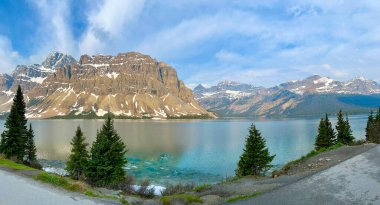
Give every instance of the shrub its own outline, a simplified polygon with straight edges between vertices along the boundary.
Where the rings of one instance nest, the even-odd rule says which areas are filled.
[[[111,188],[117,189],[122,191],[123,193],[128,194],[133,194],[134,192],[133,186],[135,181],[134,177],[131,175],[127,175],[123,180]]]
[[[160,199],[163,205],[170,205],[172,201],[178,201],[185,202],[185,204],[198,203],[202,203],[202,201],[198,196],[187,194],[176,194],[178,195],[165,196]]]
[[[155,191],[154,187],[150,188],[149,189],[150,183],[150,181],[148,180],[144,180],[140,185],[140,187],[136,190],[136,194],[142,197],[149,198],[153,198],[155,196],[154,193]]]
[[[189,184],[190,183],[185,184],[179,183],[180,184],[172,185],[170,184],[166,185],[166,189],[162,191],[161,190],[161,195],[164,196],[166,196],[176,194],[184,193],[193,190],[195,185],[193,183]]]

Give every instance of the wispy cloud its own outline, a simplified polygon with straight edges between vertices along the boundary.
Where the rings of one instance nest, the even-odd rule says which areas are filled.
[[[17,63],[18,63],[23,60],[22,59],[18,52],[13,50],[11,43],[9,39],[5,37],[0,35],[0,68],[2,68],[5,70],[9,70],[9,71],[14,69]]]
[[[128,24],[136,19],[139,15],[143,8],[144,4],[144,0],[107,0],[109,1],[104,1],[96,5],[88,14],[88,28],[85,32],[79,44],[79,48],[82,53],[96,54],[105,50],[112,50],[112,48],[106,46],[112,45],[114,46],[119,41],[124,42],[129,39],[122,39],[124,33],[127,28],[128,30]]]
[[[0,48],[3,56],[7,56],[15,52],[17,57],[7,59],[0,64],[2,70],[8,70],[4,67],[22,61],[38,63],[42,57],[52,50],[59,50],[70,53],[77,57],[81,54],[112,53],[131,51],[140,51],[160,60],[165,61],[175,66],[179,74],[187,84],[213,83],[223,79],[241,81],[258,85],[270,86],[288,80],[299,79],[312,74],[326,75],[342,80],[360,75],[376,79],[380,74],[380,25],[377,21],[380,17],[380,4],[375,0],[358,1],[354,0],[343,1],[295,0],[288,1],[274,0],[262,1],[256,0],[216,1],[196,0],[192,1],[128,0],[88,0],[79,11],[72,9],[76,1],[40,0],[27,0],[38,9],[36,29],[39,31],[32,46],[34,47],[34,55],[27,56],[12,47],[12,42],[19,39],[0,32],[5,38]],[[71,16],[79,12],[85,16],[81,22]],[[74,33],[79,24],[79,33]]]
[[[73,55],[77,54],[75,47],[76,47],[76,43],[73,36],[72,31],[71,25],[70,0],[64,1],[50,0],[39,0],[30,2],[35,5],[38,11],[37,14],[41,15],[40,16],[40,24],[35,26],[38,31],[38,41],[36,44],[35,53],[30,57],[31,61],[36,60],[40,60],[47,55],[50,51],[59,51],[73,54]]]

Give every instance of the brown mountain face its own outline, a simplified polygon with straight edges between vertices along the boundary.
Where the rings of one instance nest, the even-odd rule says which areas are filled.
[[[200,106],[194,98],[193,92],[178,79],[175,69],[165,63],[157,61],[149,56],[134,52],[117,54],[117,56],[105,55],[88,56],[84,54],[77,63],[72,57],[58,53],[53,53],[41,65],[25,66],[21,69],[16,70],[13,74],[13,84],[8,91],[6,78],[0,76],[0,85],[4,91],[0,94],[0,111],[8,111],[11,103],[7,103],[12,96],[18,82],[25,91],[29,118],[46,118],[58,116],[83,116],[91,114],[100,117],[109,112],[117,116],[128,117],[147,117],[158,118],[198,116],[213,115]],[[30,69],[37,72],[29,72]]]

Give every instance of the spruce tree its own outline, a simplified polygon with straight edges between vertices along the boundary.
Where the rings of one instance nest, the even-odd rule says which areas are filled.
[[[91,154],[89,162],[85,174],[88,179],[93,185],[98,186],[102,186],[113,185],[120,181],[124,179],[125,175],[125,170],[123,169],[127,162],[125,155],[127,151],[125,146],[120,137],[114,128],[113,124],[113,120],[108,116],[101,130],[97,134],[96,141],[92,145],[91,150]]]
[[[320,121],[318,130],[318,134],[316,138],[315,145],[315,149],[317,150],[322,148],[326,148],[331,146],[335,144],[336,139],[336,135],[331,123],[328,118],[328,117],[327,113],[324,120],[323,117]]]
[[[276,155],[271,156],[266,145],[265,139],[261,135],[261,133],[257,130],[255,125],[253,123],[249,130],[249,134],[247,138],[246,137],[246,142],[245,147],[238,163],[238,166],[235,172],[237,176],[258,175],[262,175],[272,167],[271,163],[275,156]]]
[[[371,142],[372,141],[374,128],[375,122],[375,120],[372,109],[368,118],[366,129],[365,128],[366,134],[365,133],[366,140],[367,142]]]
[[[343,143],[345,139],[345,130],[346,125],[343,114],[342,110],[341,109],[338,113],[336,129],[337,131],[337,141]]]
[[[346,119],[344,119],[343,114],[344,113],[340,110],[338,114],[338,118],[336,127],[337,133],[337,142],[339,142],[343,144],[350,144],[353,142],[354,138],[352,134],[352,131],[349,122],[347,114],[346,115]]]
[[[342,143],[344,144],[348,144],[346,145],[352,144],[355,138],[354,137],[352,133],[352,131],[349,121],[347,113],[346,116],[346,120],[343,122],[345,123],[343,135],[344,137]]]
[[[37,160],[36,155],[36,149],[34,141],[34,132],[30,123],[29,125],[29,129],[26,135],[25,152],[25,156],[26,162],[30,164],[31,163],[35,162]]]
[[[22,91],[19,85],[12,104],[10,113],[6,120],[5,125],[5,131],[1,135],[1,141],[0,150],[7,158],[11,158],[21,162],[23,161],[25,153],[25,146],[27,130],[26,125],[27,121],[25,115],[25,104]]]
[[[71,154],[70,154],[66,169],[69,173],[72,178],[77,180],[80,179],[84,178],[84,173],[87,166],[88,162],[89,155],[87,149],[86,149],[88,145],[85,141],[85,136],[84,138],[83,133],[81,130],[80,126],[78,126],[75,135],[72,139],[71,144],[72,145]]]

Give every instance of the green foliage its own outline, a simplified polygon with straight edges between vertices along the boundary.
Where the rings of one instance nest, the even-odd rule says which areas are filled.
[[[0,166],[1,166],[17,170],[35,170],[34,168],[21,164],[16,163],[10,160],[5,159],[1,159],[0,157]]]
[[[203,191],[211,188],[211,185],[209,184],[205,184],[198,186],[194,188],[194,191],[197,192],[202,192]]]
[[[243,154],[240,157],[236,171],[236,175],[240,177],[250,175],[262,175],[273,166],[269,163],[271,163],[275,156],[275,155],[271,156],[266,145],[265,139],[261,135],[261,133],[257,130],[255,125],[252,124],[249,130],[249,134],[247,138],[246,137],[246,142]]]
[[[318,134],[316,138],[315,145],[315,149],[317,150],[322,148],[326,148],[334,145],[336,141],[336,135],[331,123],[328,118],[328,116],[326,113],[325,118],[326,119],[321,118],[318,130]]]
[[[14,157],[18,161],[22,162],[24,158],[25,152],[25,146],[27,130],[26,126],[27,122],[25,115],[25,104],[22,91],[19,85],[12,104],[10,113],[7,118],[5,124],[5,131],[1,134],[0,151],[2,153],[9,159]]]
[[[34,161],[37,160],[36,155],[36,150],[37,152],[34,142],[34,132],[30,123],[29,125],[29,129],[27,133],[26,134],[25,152],[25,157],[27,162],[29,163]]]
[[[71,142],[72,147],[70,157],[69,155],[69,160],[67,164],[66,170],[70,173],[70,176],[74,179],[82,179],[84,176],[84,172],[87,166],[88,162],[89,155],[87,150],[86,149],[88,145],[85,141],[85,137],[84,137],[80,127],[78,125],[76,132],[76,133]]]
[[[161,191],[161,195],[164,196],[172,195],[177,194],[179,194],[192,191],[194,188],[194,184],[191,183],[191,184],[186,183],[182,184],[183,183],[179,183],[175,185],[168,184],[166,185],[164,190]]]
[[[344,113],[340,110],[338,114],[338,119],[336,127],[337,133],[337,141],[342,143],[345,144],[350,144],[353,142],[354,138],[352,134],[352,131],[349,122],[348,117],[346,114],[346,119],[344,119],[343,114]]]
[[[105,122],[101,130],[97,134],[96,141],[92,145],[91,150],[91,154],[86,171],[85,170],[85,175],[90,182],[96,186],[103,186],[114,185],[118,182],[123,180],[125,176],[125,172],[123,168],[127,162],[125,155],[127,151],[125,146],[120,137],[114,128],[112,119],[109,116],[105,121]]]
[[[374,116],[372,110],[369,117],[368,118],[366,130],[366,139],[368,142],[377,143],[379,144],[380,142],[380,107],[376,115],[377,116]]]
[[[178,199],[183,200],[184,200],[186,204],[197,203],[202,203],[202,201],[199,196],[188,194],[177,194],[175,195],[165,196],[160,199],[163,205],[170,205],[172,200]]]
[[[79,185],[74,183],[72,183],[64,177],[53,174],[52,174],[45,172],[40,172],[40,174],[34,177],[35,179],[52,185],[58,187],[60,187],[69,191],[71,191],[76,192],[81,190],[83,188]]]
[[[261,192],[257,192],[257,193],[245,195],[235,196],[237,197],[232,197],[228,199],[227,200],[226,202],[230,203],[246,199],[258,196],[262,194]]]
[[[339,142],[334,145],[330,147],[325,148],[321,148],[317,150],[313,150],[311,151],[307,154],[298,159],[287,163],[281,170],[287,172],[293,165],[294,167],[294,165],[307,160],[321,153],[329,151],[334,150],[343,146],[345,146],[341,143]]]
[[[200,115],[189,115],[173,116],[169,116],[168,114],[167,119],[209,119],[213,118],[211,117],[207,114],[202,114]]]

